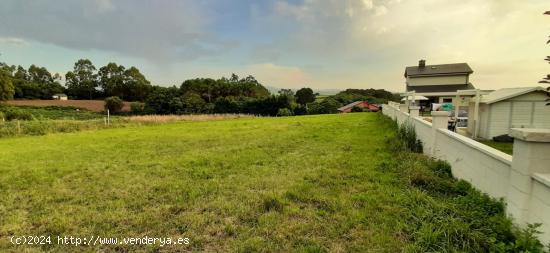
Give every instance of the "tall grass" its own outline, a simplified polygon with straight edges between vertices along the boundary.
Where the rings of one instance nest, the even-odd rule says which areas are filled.
[[[130,122],[142,122],[140,123],[148,122],[152,122],[161,123],[177,121],[201,121],[218,120],[227,119],[246,118],[250,118],[255,116],[247,114],[199,114],[195,115],[191,115],[148,115],[132,116],[125,118]]]
[[[22,120],[0,121],[0,138],[31,135],[43,135],[53,133],[59,133],[74,132],[86,130],[94,130],[144,124],[166,123],[178,121],[201,121],[218,120],[242,118],[250,118],[254,115],[236,114],[208,114],[206,115],[150,115],[123,117],[112,117],[107,125],[105,118],[100,118],[85,120],[50,120],[46,119]]]
[[[537,237],[539,224],[530,224],[525,228],[521,228],[515,225],[505,212],[505,203],[501,200],[497,200],[477,190],[464,180],[458,180],[452,176],[451,166],[445,161],[431,159],[423,155],[415,153],[419,151],[414,128],[407,124],[400,125],[388,117],[381,115],[379,121],[382,127],[395,130],[395,135],[388,136],[386,143],[386,148],[393,151],[393,159],[381,163],[378,169],[386,174],[391,174],[400,179],[398,183],[409,186],[411,198],[404,203],[413,215],[409,218],[403,232],[408,235],[411,243],[404,251],[410,252],[547,252]]]
[[[73,132],[85,130],[94,130],[113,127],[119,127],[123,122],[116,121],[109,125],[106,125],[103,119],[99,120],[35,120],[23,121],[19,120],[0,122],[0,138],[9,137],[31,135],[43,135],[51,133],[65,132]]]

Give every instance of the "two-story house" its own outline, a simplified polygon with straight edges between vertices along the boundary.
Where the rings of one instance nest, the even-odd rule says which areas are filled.
[[[412,66],[406,67],[404,75],[406,79],[406,92],[415,91],[416,96],[423,96],[428,98],[428,101],[420,101],[425,104],[438,103],[454,103],[457,90],[466,90],[475,89],[473,85],[470,83],[469,78],[473,71],[467,63],[442,64],[438,65],[426,65],[426,60],[420,60],[418,66]],[[469,96],[462,96],[459,102],[460,106],[468,106],[469,100]]]

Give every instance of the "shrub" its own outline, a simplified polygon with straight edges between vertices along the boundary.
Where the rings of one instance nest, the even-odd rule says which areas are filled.
[[[105,110],[109,110],[111,114],[112,113],[116,113],[120,111],[123,107],[123,102],[120,98],[116,96],[112,96],[105,99],[105,104],[104,106]]]
[[[16,109],[11,109],[6,111],[5,112],[5,119],[9,121],[14,120],[32,120],[33,118],[32,114],[30,112],[22,110]]]
[[[280,108],[278,111],[277,116],[292,116],[292,111],[291,113],[290,109],[286,108]]]
[[[363,112],[363,108],[356,106],[354,106],[351,110],[351,112]]]
[[[143,114],[145,110],[145,103],[139,102],[132,102],[130,105],[130,106],[132,113],[137,114]]]
[[[305,106],[299,105],[294,108],[294,115],[306,115],[307,113],[307,108]]]
[[[5,121],[5,115],[1,110],[0,112],[0,122],[1,122]]]
[[[414,152],[421,153],[423,152],[423,146],[421,141],[417,139],[416,133],[415,130],[414,125],[407,121],[400,125],[397,130],[397,136],[400,142],[402,147],[409,150]]]

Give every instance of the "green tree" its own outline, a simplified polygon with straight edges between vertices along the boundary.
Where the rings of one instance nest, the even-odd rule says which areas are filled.
[[[80,59],[74,64],[73,71],[69,71],[66,75],[66,81],[67,89],[70,95],[74,96],[81,99],[85,98],[92,99],[97,91],[96,89],[98,86],[97,76],[95,67],[90,60],[86,59]]]
[[[38,67],[33,64],[29,67],[28,74],[28,80],[32,82],[37,83],[44,84],[53,83],[54,79],[50,72],[44,67]]]
[[[279,95],[289,96],[290,97],[294,97],[295,94],[294,93],[292,90],[293,89],[281,89],[278,91]]]
[[[202,99],[200,95],[192,92],[186,92],[181,98],[182,101],[185,109],[184,110],[185,113],[201,113],[206,112],[207,107],[206,102]]]
[[[5,71],[1,70],[0,71],[0,101],[4,101],[12,99],[15,92],[12,82],[10,74]]]
[[[17,68],[16,72],[14,74],[14,79],[29,80],[29,75],[26,69],[19,65]]]
[[[145,112],[145,103],[141,102],[132,102],[130,105],[131,110],[133,114],[141,114]]]
[[[322,113],[329,114],[336,113],[339,111],[337,110],[340,106],[341,108],[341,104],[336,100],[332,98],[328,98],[324,100],[323,100],[320,104],[322,108]]]
[[[116,96],[120,97],[124,100],[125,88],[124,90],[125,76],[125,70],[124,66],[115,64],[111,62],[104,66],[99,69],[98,74],[99,86],[102,90],[104,95],[108,97],[111,96]]]
[[[151,90],[150,82],[146,78],[137,68],[132,66],[128,69],[124,71],[124,83],[123,87],[125,98],[130,101],[144,101]]]
[[[296,102],[297,102],[302,105],[306,105],[315,101],[315,97],[316,97],[311,88],[300,88],[296,93]]]
[[[290,109],[286,108],[280,108],[278,111],[277,116],[291,116],[293,115]]]
[[[123,107],[124,105],[123,100],[116,96],[111,96],[113,97],[109,97],[104,100],[104,106],[105,110],[109,110],[110,113],[116,113],[120,111]]]

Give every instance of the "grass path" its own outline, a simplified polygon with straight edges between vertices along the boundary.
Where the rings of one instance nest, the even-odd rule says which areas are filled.
[[[348,252],[396,252],[410,247],[415,231],[424,227],[411,228],[411,220],[434,211],[429,207],[442,205],[423,192],[405,184],[399,173],[380,169],[394,164],[397,155],[386,148],[385,142],[394,130],[380,125],[378,117],[372,113],[277,118],[242,119],[206,122],[180,122],[168,124],[7,139],[0,140],[0,214],[0,250],[22,250],[13,246],[5,239],[12,235],[58,235],[118,237],[190,237],[189,246],[105,246],[93,248],[55,245],[23,248],[29,251],[84,251],[88,250],[173,251],[177,250],[253,252],[257,251]],[[425,203],[428,207],[416,211],[410,203]],[[415,166],[423,166],[422,162],[414,161]]]

